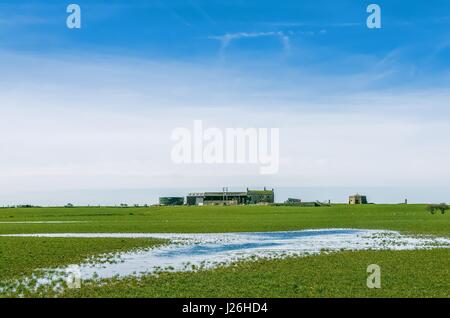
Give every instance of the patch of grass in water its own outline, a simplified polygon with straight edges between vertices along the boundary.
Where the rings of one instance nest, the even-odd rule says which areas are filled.
[[[116,257],[114,253],[147,248],[167,243],[165,240],[151,239],[91,238],[37,238],[15,237],[1,237],[0,242],[0,287],[12,281],[26,277],[32,276],[35,271],[39,269],[61,267],[86,261],[93,263],[100,261],[105,263],[117,261]]]
[[[104,280],[102,288],[90,283],[78,290],[69,290],[61,296],[66,297],[262,297],[450,297],[450,249],[398,251],[350,251],[305,257],[293,257],[285,259],[269,259],[241,262],[211,270],[200,270],[195,272],[179,273],[160,272],[157,276],[147,275],[141,278],[127,278]],[[366,285],[367,274],[366,269],[369,264],[378,264],[381,268],[382,289],[369,289]]]

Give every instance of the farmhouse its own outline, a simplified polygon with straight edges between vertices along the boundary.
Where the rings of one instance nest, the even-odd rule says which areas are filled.
[[[353,205],[360,204],[368,204],[367,197],[364,195],[357,194],[349,197],[349,204]]]
[[[265,187],[263,190],[249,190],[248,188],[246,192],[230,192],[225,187],[222,192],[212,192],[190,193],[187,197],[186,201],[187,205],[234,205],[257,204],[267,204],[274,203],[274,189],[268,191]]]

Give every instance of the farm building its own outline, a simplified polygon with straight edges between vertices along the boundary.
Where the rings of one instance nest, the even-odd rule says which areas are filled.
[[[229,192],[227,189],[222,192],[213,192],[191,193],[188,195],[186,201],[187,205],[232,205],[255,204],[265,204],[274,203],[274,190],[267,190],[265,187],[264,190],[249,190],[248,188],[246,192]]]
[[[177,205],[183,205],[184,203],[184,197],[160,197],[159,200],[159,204],[162,205],[172,206]]]
[[[368,204],[367,197],[364,195],[357,194],[349,197],[349,204],[353,205],[360,204]]]
[[[326,202],[321,202],[317,201],[311,202],[304,202],[300,199],[293,198],[289,198],[282,204],[279,205],[293,206],[310,207],[330,206],[331,204],[331,202],[330,201]]]

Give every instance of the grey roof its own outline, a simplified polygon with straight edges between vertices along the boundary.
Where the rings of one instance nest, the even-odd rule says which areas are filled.
[[[247,192],[205,192],[204,195],[207,196],[224,196],[222,195],[229,196],[247,196]]]
[[[189,196],[198,197],[220,196],[247,196],[247,192],[203,192],[199,193],[189,193],[188,197]]]

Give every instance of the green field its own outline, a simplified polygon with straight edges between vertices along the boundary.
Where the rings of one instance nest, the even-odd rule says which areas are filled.
[[[102,287],[88,284],[77,290],[72,290],[61,296],[90,297],[299,297],[450,297],[450,249],[436,249],[427,251],[370,251],[346,252],[280,260],[262,260],[255,262],[242,262],[232,266],[193,273],[165,273],[157,277],[149,276],[138,279],[108,280]],[[359,206],[335,205],[331,207],[308,208],[302,207],[251,206],[227,207],[160,207],[138,208],[46,208],[0,209],[0,234],[33,233],[159,232],[182,233],[264,231],[292,230],[328,228],[348,228],[396,230],[409,234],[427,234],[450,237],[450,214],[431,214],[425,211],[425,205],[371,205]],[[145,239],[15,238],[0,237],[0,282],[30,274],[34,269],[78,263],[87,257],[109,252],[148,247],[165,243],[161,240]],[[373,263],[382,266],[383,283],[381,289],[367,289],[366,284],[366,266]],[[5,222],[78,221],[83,223],[41,224],[5,223]]]

